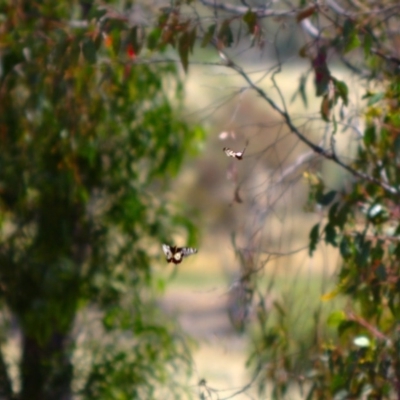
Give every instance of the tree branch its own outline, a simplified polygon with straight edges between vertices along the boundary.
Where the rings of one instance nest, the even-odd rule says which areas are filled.
[[[332,161],[346,170],[355,177],[377,185],[390,194],[399,195],[399,190],[394,187],[371,176],[357,170],[340,160],[334,150],[328,151],[314,143],[299,131],[292,121],[288,113],[277,105],[262,89],[255,84],[239,65],[235,64],[229,57],[220,50],[219,50],[221,57],[226,60],[226,65],[236,71],[248,83],[250,87],[258,93],[262,99],[266,101],[275,111],[279,113],[292,133],[296,135],[299,139],[316,153],[327,159]]]

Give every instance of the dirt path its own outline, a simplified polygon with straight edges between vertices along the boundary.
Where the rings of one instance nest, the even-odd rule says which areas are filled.
[[[216,389],[215,398],[218,398],[216,393],[222,398],[239,389],[249,382],[249,375],[245,366],[247,355],[247,341],[246,336],[236,333],[231,325],[226,311],[227,299],[226,293],[219,289],[202,290],[186,289],[171,290],[164,296],[163,306],[167,312],[177,315],[183,329],[197,341],[198,346],[193,355],[195,366],[195,372],[190,384],[197,390],[196,386],[200,380],[204,379],[209,387]],[[244,394],[233,397],[238,400],[250,397]]]

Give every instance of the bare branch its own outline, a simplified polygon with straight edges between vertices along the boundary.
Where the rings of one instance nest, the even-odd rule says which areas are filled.
[[[336,154],[331,151],[327,151],[320,146],[315,144],[302,133],[294,124],[288,113],[283,109],[265,93],[265,91],[255,84],[241,67],[235,63],[225,54],[223,54],[225,59],[227,60],[226,65],[236,71],[248,83],[250,87],[258,93],[262,99],[266,101],[284,120],[290,131],[296,135],[299,139],[316,153],[329,160],[331,160],[354,176],[358,178],[378,185],[388,193],[398,195],[400,190],[369,175],[357,170],[340,160]],[[220,55],[222,52],[220,49]]]

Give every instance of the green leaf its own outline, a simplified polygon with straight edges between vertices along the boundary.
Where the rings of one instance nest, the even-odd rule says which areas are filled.
[[[325,234],[325,242],[330,244],[335,247],[337,247],[336,238],[337,234],[336,233],[335,227],[332,224],[328,223],[325,228],[324,230]]]
[[[346,321],[346,316],[344,312],[345,311],[339,310],[335,310],[337,311],[333,311],[329,316],[327,320],[327,325],[333,328],[337,328],[342,322]]]
[[[308,104],[306,90],[306,86],[308,75],[309,74],[303,74],[300,78],[299,88],[299,92],[301,96],[303,103],[306,108],[308,107]]]
[[[121,46],[121,31],[119,30],[113,29],[110,35],[111,39],[112,48],[114,52],[115,56],[116,55],[119,53]]]
[[[330,204],[333,200],[335,197],[337,193],[335,190],[332,190],[328,192],[317,197],[317,203],[321,205],[322,206],[326,206]]]
[[[344,260],[347,260],[352,254],[351,248],[351,244],[348,237],[347,236],[343,236],[340,242],[339,248],[341,256],[342,256]]]
[[[213,24],[208,27],[206,34],[205,34],[201,43],[201,47],[204,48],[212,39],[214,35],[216,28],[216,24]]]
[[[371,54],[371,50],[373,42],[373,37],[370,32],[370,27],[367,27],[364,36],[364,55],[366,58],[370,56]]]
[[[148,34],[147,39],[147,46],[149,49],[150,50],[154,50],[157,48],[162,32],[163,31],[159,28],[155,28]]]
[[[343,29],[344,51],[346,53],[358,47],[360,47],[361,43],[359,37],[358,39],[357,31],[355,27],[355,21],[348,19],[347,19],[344,24]]]
[[[315,225],[314,225],[310,232],[309,239],[310,239],[309,248],[309,255],[312,256],[314,251],[316,250],[316,248],[319,238],[319,228],[320,224],[318,223]]]
[[[367,146],[374,145],[376,141],[375,125],[368,125],[364,132],[363,140],[365,145]]]
[[[369,99],[367,105],[370,106],[371,106],[380,101],[385,97],[385,93],[383,92],[379,92],[369,96],[368,95]]]
[[[257,14],[249,9],[243,17],[243,21],[247,24],[249,31],[250,34],[253,34],[255,26],[256,26],[257,22]]]
[[[360,39],[359,38],[355,31],[351,36],[347,39],[344,51],[346,52],[344,53],[350,52],[350,51],[359,47],[360,47],[361,43]]]
[[[231,20],[228,19],[223,22],[217,36],[220,40],[226,47],[230,47],[234,42],[234,38],[230,25]]]
[[[337,80],[338,79],[333,79],[333,82],[336,90],[339,96],[342,100],[345,105],[348,105],[348,87],[345,82]]]
[[[82,46],[82,50],[84,57],[89,64],[94,64],[96,61],[97,55],[95,43],[89,38],[85,38],[83,41]]]

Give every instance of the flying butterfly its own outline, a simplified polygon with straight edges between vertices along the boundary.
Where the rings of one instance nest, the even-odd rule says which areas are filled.
[[[228,157],[234,157],[238,159],[238,160],[242,160],[244,153],[246,149],[246,147],[240,152],[236,152],[227,147],[224,147],[223,150]]]
[[[182,262],[183,257],[186,257],[191,255],[197,253],[197,249],[193,248],[185,247],[170,246],[163,243],[162,248],[164,253],[166,257],[167,262],[173,262],[174,264],[178,264]]]

